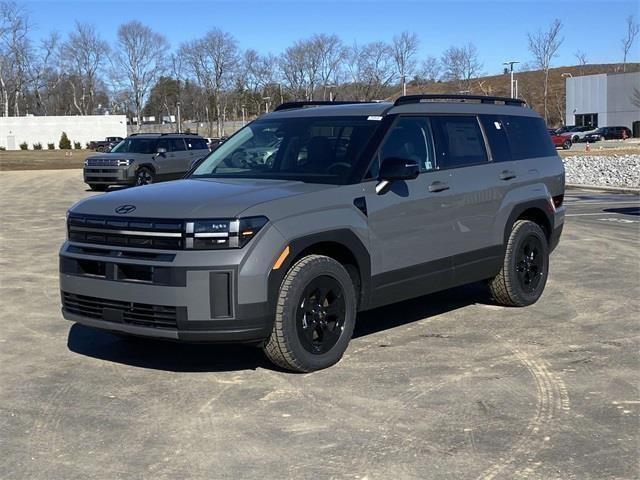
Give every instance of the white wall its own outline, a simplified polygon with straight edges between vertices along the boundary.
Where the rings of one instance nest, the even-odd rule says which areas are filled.
[[[566,79],[566,125],[575,125],[575,115],[597,113],[599,126],[606,126],[607,118],[607,85],[608,77],[606,74],[571,77]]]
[[[76,141],[81,143],[82,148],[85,148],[85,144],[92,140],[103,140],[108,136],[114,136],[127,137],[126,119],[125,115],[93,115],[91,116],[38,116],[16,117],[0,117],[0,145],[9,150],[18,150],[21,143],[27,142],[29,149],[33,149],[33,144],[40,142],[45,150],[48,143],[54,143],[57,150],[62,131],[66,132],[68,137],[72,143]]]
[[[633,105],[632,99],[634,88],[640,88],[640,72],[632,72],[634,73],[612,74],[608,76],[608,86],[607,103],[608,113],[607,124],[602,124],[602,126],[625,126],[632,129],[633,121],[640,121],[640,107]]]

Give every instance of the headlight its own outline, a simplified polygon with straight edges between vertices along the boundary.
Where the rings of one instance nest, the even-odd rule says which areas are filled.
[[[260,230],[269,220],[265,217],[248,217],[240,219],[230,220],[199,220],[186,223],[186,236],[185,247],[188,249],[214,249],[241,248],[247,244]]]

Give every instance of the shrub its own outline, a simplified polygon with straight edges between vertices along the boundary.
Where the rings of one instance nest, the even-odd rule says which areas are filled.
[[[81,149],[82,149],[81,143],[77,141],[74,141],[73,144],[73,148],[78,150]]]
[[[6,151],[6,147],[2,146],[0,146],[0,151]]]
[[[24,142],[19,145],[21,150],[28,150],[28,146],[27,142]]]
[[[33,146],[33,150],[42,150],[42,148],[43,148],[41,143],[39,141],[38,143],[34,143]]]
[[[89,150],[91,147],[90,148],[90,144],[88,141],[85,145],[85,149]]]
[[[53,143],[49,143],[48,142],[47,147],[50,150],[54,150],[55,148],[55,144]]]
[[[62,132],[62,134],[59,143],[59,148],[62,149],[71,149],[71,142],[68,137],[66,133],[67,132]]]

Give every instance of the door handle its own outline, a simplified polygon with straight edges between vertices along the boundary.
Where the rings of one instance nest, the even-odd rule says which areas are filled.
[[[509,180],[515,178],[517,176],[515,172],[510,170],[503,170],[500,174],[499,176],[501,180]]]
[[[430,184],[428,188],[429,192],[433,192],[433,193],[447,190],[450,188],[448,184],[443,182],[438,181],[434,181],[434,182]]]

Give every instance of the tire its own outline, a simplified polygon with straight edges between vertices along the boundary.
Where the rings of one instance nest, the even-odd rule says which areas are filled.
[[[266,356],[275,364],[285,369],[297,372],[310,372],[326,368],[338,362],[342,357],[352,336],[356,318],[356,295],[352,281],[346,269],[337,261],[329,257],[318,255],[309,255],[296,262],[287,273],[281,285],[277,299],[275,320],[272,333],[263,347]]]
[[[543,293],[548,275],[549,265],[549,252],[547,239],[543,230],[538,224],[527,220],[517,220],[514,225],[508,239],[502,268],[498,275],[489,281],[489,288],[494,299],[497,303],[507,306],[523,307],[535,303]]]
[[[140,167],[136,172],[135,181],[135,185],[138,186],[146,185],[150,184],[154,182],[154,172],[150,168],[146,167]]]
[[[574,143],[578,143],[580,141],[580,137],[576,135],[572,137],[572,142]]]
[[[89,184],[89,188],[93,191],[98,191],[102,192],[107,190],[108,189],[108,185],[102,184]]]
[[[571,148],[572,144],[571,140],[565,140],[562,145],[562,148],[565,150],[567,150]]]

